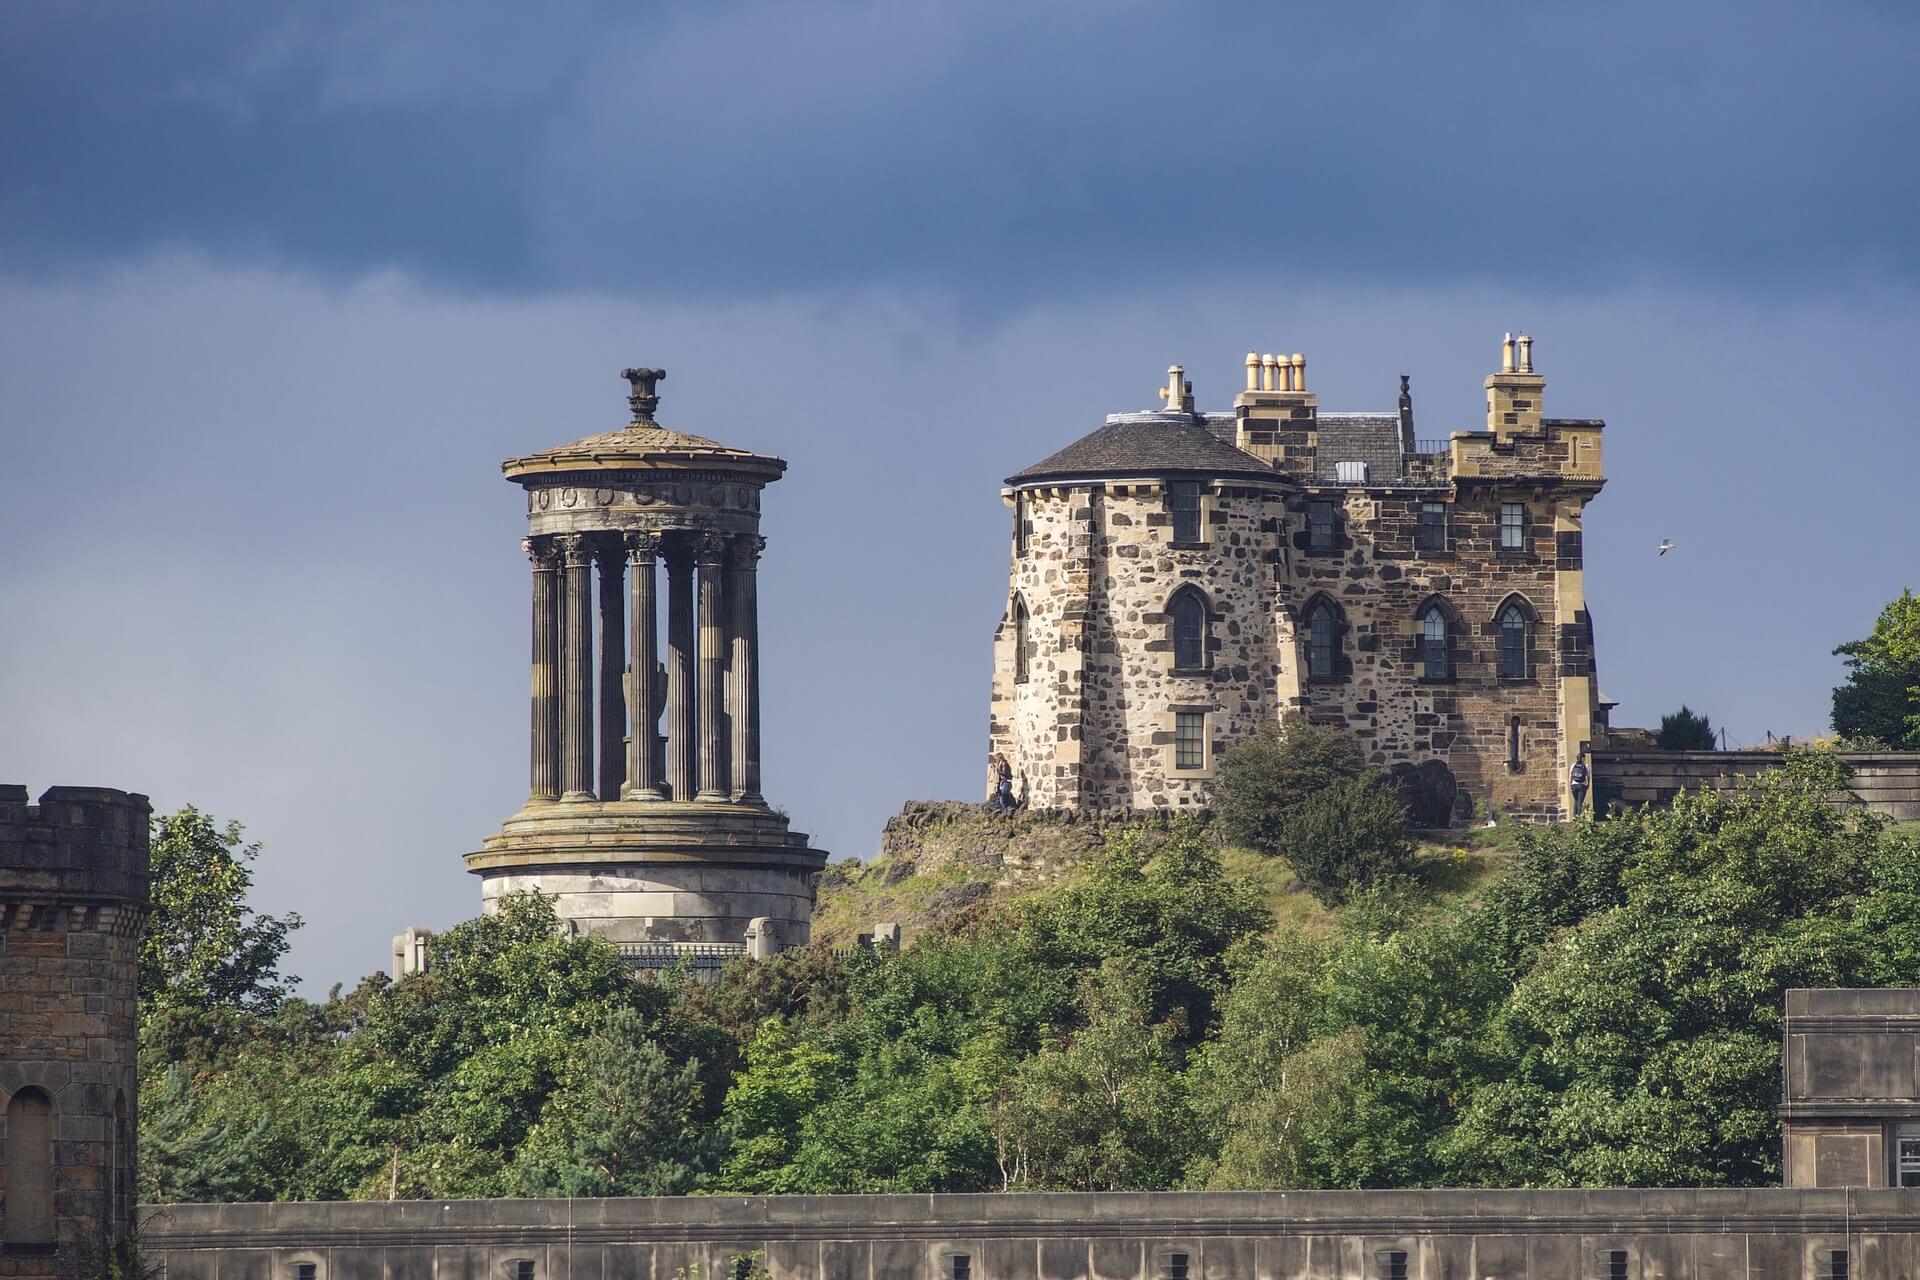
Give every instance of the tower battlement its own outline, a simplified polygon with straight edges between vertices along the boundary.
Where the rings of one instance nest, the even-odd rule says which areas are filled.
[[[0,1277],[71,1277],[106,1273],[108,1260],[122,1256],[132,1219],[137,1121],[136,1016],[139,934],[148,909],[150,804],[146,796],[106,788],[52,787],[31,805],[24,785],[0,785],[0,1154]]]

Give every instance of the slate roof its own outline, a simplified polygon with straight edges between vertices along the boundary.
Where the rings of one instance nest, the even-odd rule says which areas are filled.
[[[1336,482],[1336,465],[1341,462],[1364,462],[1368,464],[1368,483],[1377,484],[1401,478],[1404,471],[1398,414],[1320,412],[1317,424],[1317,441],[1313,478],[1317,482]]]
[[[1045,459],[1009,477],[1006,482],[1014,486],[1070,477],[1152,475],[1174,472],[1194,472],[1214,476],[1255,476],[1274,480],[1278,474],[1262,461],[1217,437],[1203,417],[1182,413],[1112,414],[1107,424]]]

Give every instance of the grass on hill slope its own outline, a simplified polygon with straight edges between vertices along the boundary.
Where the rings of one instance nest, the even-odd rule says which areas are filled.
[[[1080,873],[1071,867],[1046,884],[1004,885],[992,870],[948,866],[929,872],[913,872],[884,856],[864,864],[851,857],[831,866],[821,880],[812,925],[812,940],[833,948],[851,947],[879,921],[898,922],[905,938],[979,901],[1010,902],[1070,882]],[[1421,842],[1415,872],[1434,906],[1479,896],[1500,874],[1520,827],[1504,822],[1496,827],[1461,831],[1448,843]],[[1241,847],[1224,848],[1221,858],[1229,874],[1252,885],[1258,898],[1273,912],[1275,927],[1325,938],[1334,931],[1334,914],[1304,890],[1284,862]]]

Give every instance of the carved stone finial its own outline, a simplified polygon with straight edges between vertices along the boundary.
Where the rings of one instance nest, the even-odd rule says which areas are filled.
[[[666,377],[664,369],[642,368],[627,368],[620,375],[630,383],[631,392],[628,398],[632,416],[632,425],[654,425],[653,413],[659,400],[655,385]]]

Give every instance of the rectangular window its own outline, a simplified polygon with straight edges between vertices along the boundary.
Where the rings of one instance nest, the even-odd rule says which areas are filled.
[[[1380,1254],[1380,1272],[1381,1280],[1407,1280],[1407,1253],[1402,1250],[1387,1250]]]
[[[1920,1187],[1920,1129],[1912,1126],[1902,1126],[1898,1132],[1895,1145],[1895,1185],[1902,1187]]]
[[[1506,503],[1500,507],[1500,550],[1505,551],[1524,551],[1527,545],[1526,536],[1526,516],[1524,504]]]
[[[1201,519],[1200,483],[1183,481],[1169,483],[1168,488],[1168,504],[1173,526],[1172,540],[1177,544],[1196,544],[1203,541]]]
[[[317,1264],[310,1262],[295,1263],[295,1280],[316,1280],[317,1272]]]
[[[1816,1280],[1849,1280],[1850,1272],[1850,1259],[1848,1250],[1842,1249],[1819,1250],[1815,1255],[1816,1269]]]
[[[1335,527],[1334,504],[1331,500],[1314,500],[1309,503],[1308,516],[1309,550],[1318,552],[1335,550]]]
[[[514,1262],[514,1270],[515,1280],[534,1280],[535,1274],[535,1262],[531,1259],[519,1259]]]
[[[971,1272],[970,1255],[962,1254],[950,1255],[949,1280],[970,1280]]]
[[[1189,1280],[1189,1255],[1183,1252],[1176,1252],[1168,1255],[1165,1280]]]
[[[1027,494],[1018,492],[1015,496],[1014,513],[1014,534],[1015,554],[1024,555],[1028,549],[1028,532],[1027,525],[1028,509]]]
[[[1610,1250],[1607,1254],[1607,1280],[1628,1280],[1628,1253],[1624,1250]]]
[[[1442,552],[1447,550],[1447,505],[1443,502],[1422,502],[1419,509],[1416,536],[1416,548],[1425,552]]]
[[[1180,770],[1198,770],[1204,768],[1206,763],[1206,713],[1182,711],[1175,714],[1175,769]]]

